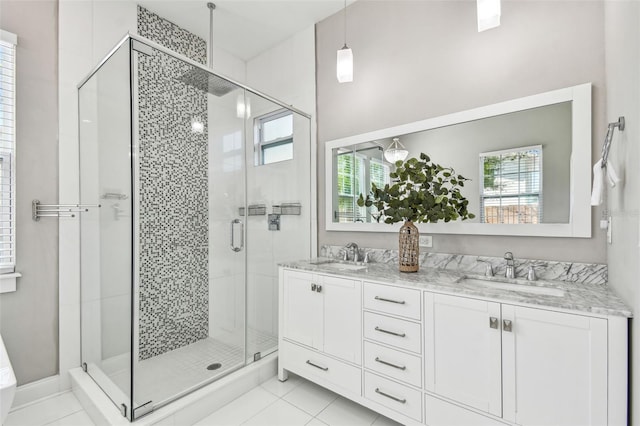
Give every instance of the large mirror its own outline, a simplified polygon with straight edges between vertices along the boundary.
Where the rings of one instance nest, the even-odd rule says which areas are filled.
[[[462,193],[469,201],[469,211],[477,216],[472,220],[433,224],[420,224],[420,231],[430,233],[578,237],[591,237],[590,179],[591,159],[591,84],[584,84],[488,106],[332,141],[325,143],[326,181],[326,230],[396,232],[401,224],[391,225],[376,222],[376,213],[356,204],[358,195],[368,193],[372,182],[381,187],[390,182],[389,173],[394,170],[393,157],[388,149],[396,141],[406,152],[406,158],[418,157],[425,152],[434,161],[470,179]]]

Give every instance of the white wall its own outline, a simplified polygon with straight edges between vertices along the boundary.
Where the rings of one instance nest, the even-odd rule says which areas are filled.
[[[593,82],[593,158],[599,154],[599,142],[604,133],[604,55],[603,2],[509,0],[502,3],[502,25],[478,34],[476,22],[476,1],[398,1],[357,1],[347,8],[348,29],[347,42],[354,54],[354,83],[338,84],[335,74],[336,50],[343,46],[343,14],[336,14],[317,24],[317,71],[319,170],[324,171],[324,143],[330,140],[451,113],[588,82]],[[436,235],[433,239],[433,251],[500,256],[511,250],[516,257],[604,263],[606,258],[603,232],[595,227],[601,210],[593,209],[592,239],[450,235]],[[327,232],[324,228],[324,180],[321,175],[318,187],[320,205],[319,244],[343,244],[353,240],[364,246],[397,249],[397,239],[393,234],[371,233]]]
[[[58,373],[57,351],[59,346],[58,331],[58,226],[56,218],[43,218],[36,223],[31,217],[31,200],[38,199],[44,203],[56,203],[58,196],[58,165],[56,159],[58,148],[57,96],[57,3],[53,1],[27,1],[1,0],[0,5],[0,28],[18,35],[16,66],[16,269],[23,276],[17,279],[17,291],[0,294],[0,328],[19,386]]]
[[[606,81],[607,87],[606,122],[616,122],[619,116],[625,116],[627,125],[623,132],[616,131],[613,140],[609,160],[623,179],[622,183],[613,189],[608,189],[608,205],[612,218],[612,243],[607,246],[607,259],[609,267],[609,283],[638,316],[640,309],[640,292],[638,283],[640,276],[639,222],[640,194],[640,3],[633,1],[606,1],[604,11],[606,59]],[[631,404],[632,424],[640,425],[640,341],[640,326],[633,324],[631,338]]]

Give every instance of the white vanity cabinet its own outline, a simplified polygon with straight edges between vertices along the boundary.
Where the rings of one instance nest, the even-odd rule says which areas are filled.
[[[425,389],[429,391],[499,417],[502,415],[501,350],[500,303],[425,292]]]
[[[444,291],[428,286],[386,284],[369,275],[361,279],[280,267],[280,331],[279,378],[284,380],[288,371],[294,372],[403,424],[417,426],[592,425],[626,425],[628,317],[567,309],[539,303],[531,304],[513,300],[506,293],[505,300]]]
[[[296,270],[281,270],[280,345],[280,360],[285,360],[287,369],[326,386],[345,390],[349,393],[361,395],[361,368],[350,364],[361,365],[362,360],[361,281],[327,275],[314,274]]]
[[[493,302],[464,297],[425,293],[425,382],[427,391],[520,425],[607,425],[607,319]]]

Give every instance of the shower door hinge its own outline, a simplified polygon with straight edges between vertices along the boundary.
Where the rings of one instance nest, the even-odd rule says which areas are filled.
[[[87,363],[83,362],[81,366],[82,370],[86,373],[88,370],[88,368]]]
[[[133,420],[136,420],[143,416],[152,412],[154,408],[153,403],[151,400],[133,409]]]
[[[254,362],[259,361],[261,358],[261,352],[256,352],[253,356],[253,358]]]
[[[146,55],[151,56],[153,52],[153,49],[149,46],[137,40],[132,40],[132,44],[131,45],[132,49],[138,52]]]
[[[123,403],[123,404],[120,405],[120,411],[123,417],[127,418],[127,405]]]

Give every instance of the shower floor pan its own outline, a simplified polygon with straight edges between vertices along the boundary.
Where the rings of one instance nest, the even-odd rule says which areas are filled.
[[[242,367],[244,354],[242,347],[230,345],[214,338],[207,338],[191,344],[139,362],[135,366],[134,390],[138,407],[151,400],[154,406],[163,405],[175,399],[183,396],[202,386],[203,382],[207,382]],[[248,334],[248,360],[253,361],[253,347],[276,349],[277,345],[277,338],[273,335],[249,329]],[[129,369],[117,369],[109,366],[109,362],[104,362],[103,367],[106,374],[115,385],[126,393],[129,385]],[[216,363],[220,363],[220,367],[213,369],[207,368]]]

